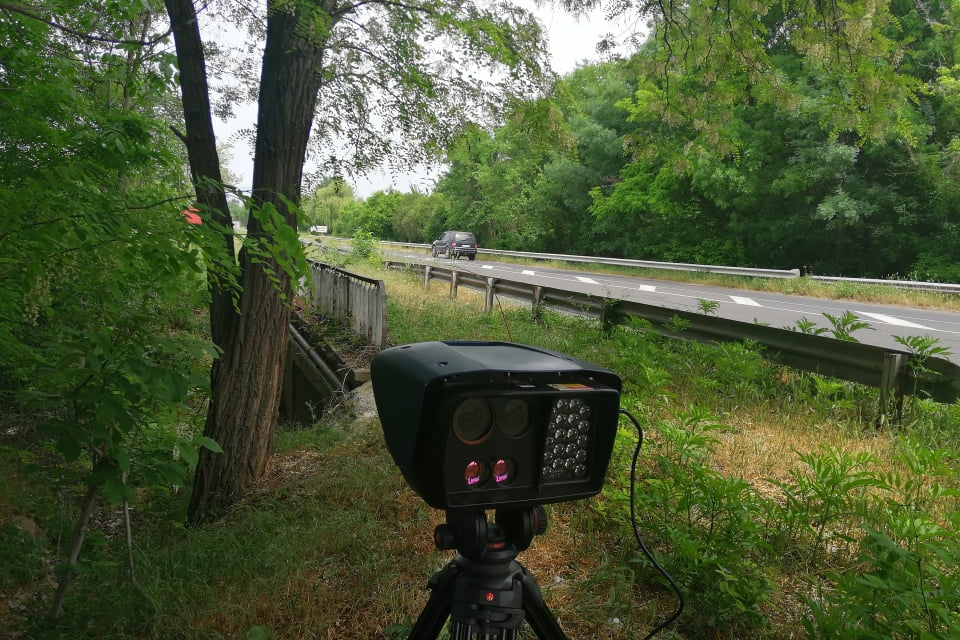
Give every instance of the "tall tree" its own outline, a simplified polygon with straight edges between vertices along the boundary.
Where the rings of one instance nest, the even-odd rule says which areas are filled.
[[[292,278],[304,264],[296,235],[303,167],[312,133],[317,156],[329,159],[326,174],[365,170],[385,157],[417,158],[441,148],[446,137],[467,114],[478,117],[504,101],[504,94],[517,89],[537,89],[543,47],[540,30],[527,11],[505,3],[428,0],[400,3],[387,0],[356,3],[342,0],[267,0],[264,54],[257,88],[258,108],[253,182],[247,238],[239,255],[239,279],[236,291],[223,287],[213,299],[211,318],[220,356],[212,371],[212,397],[204,433],[222,445],[223,453],[203,450],[197,469],[188,520],[194,523],[219,515],[262,476],[270,453],[277,418]],[[188,145],[192,145],[191,166],[200,200],[227,235],[225,198],[207,196],[204,190],[221,191],[215,145],[207,130],[210,113],[199,24],[191,0],[165,0],[177,43],[185,115]]]
[[[651,40],[635,60],[643,78],[629,108],[636,131],[629,137],[636,165],[627,168],[607,198],[598,198],[594,209],[609,225],[612,218],[628,214],[639,229],[629,253],[637,257],[794,267],[810,263],[844,275],[883,275],[910,270],[922,248],[914,237],[943,237],[954,237],[945,198],[955,197],[932,168],[951,157],[942,141],[956,130],[949,112],[949,78],[953,78],[955,16],[950,2],[813,3],[790,0],[762,4],[725,0],[718,3],[621,3],[616,10],[652,18]],[[950,251],[927,251],[926,264],[943,264]]]
[[[555,82],[548,97],[515,105],[508,119],[491,133],[479,126],[467,127],[447,152],[448,170],[438,183],[437,190],[447,196],[444,209],[448,227],[468,228],[480,234],[480,242],[492,247],[584,253],[596,250],[595,241],[604,235],[589,212],[592,189],[613,183],[628,158],[624,150],[624,137],[633,125],[627,123],[627,111],[617,104],[633,94],[632,72],[626,64],[612,62],[580,68]]]
[[[323,225],[332,228],[343,206],[355,200],[353,187],[340,178],[325,178],[309,197],[302,203],[303,216],[300,224],[317,225]]]

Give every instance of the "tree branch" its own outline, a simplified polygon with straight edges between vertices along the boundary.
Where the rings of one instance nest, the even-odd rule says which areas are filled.
[[[161,42],[172,33],[172,28],[152,40],[135,40],[107,38],[84,33],[51,20],[46,19],[25,6],[0,1],[0,10],[24,16],[47,25],[60,31],[74,36],[88,42],[94,42],[143,46],[151,46]]]
[[[189,143],[186,135],[177,129],[173,124],[169,127],[176,137],[180,139],[185,145]]]
[[[397,8],[433,15],[437,12],[433,10],[419,5],[412,5],[407,3],[394,0],[362,0],[349,6],[345,6],[340,10],[331,13],[331,15],[347,15],[354,12],[367,5],[380,5]]]

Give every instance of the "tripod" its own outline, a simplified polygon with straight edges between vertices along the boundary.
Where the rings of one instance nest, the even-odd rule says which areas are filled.
[[[534,536],[546,532],[546,510],[539,506],[527,508],[497,508],[495,523],[489,523],[483,510],[446,511],[447,523],[436,527],[434,534],[435,545],[442,550],[457,549],[458,555],[442,569],[433,575],[427,584],[431,593],[407,640],[435,640],[448,617],[451,622],[450,640],[515,640],[520,626],[525,617],[540,640],[567,640],[557,621],[544,602],[537,581],[515,558],[522,551],[528,548]]]

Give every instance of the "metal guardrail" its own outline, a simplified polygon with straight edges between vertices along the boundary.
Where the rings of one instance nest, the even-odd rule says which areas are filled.
[[[294,360],[294,364],[299,366],[306,374],[314,388],[318,389],[326,395],[330,395],[345,390],[347,376],[336,372],[327,362],[309,343],[293,324],[288,324],[288,332],[292,356]]]
[[[433,279],[450,282],[450,295],[455,298],[457,287],[462,286],[485,292],[485,310],[492,310],[494,296],[499,295],[530,302],[535,310],[541,305],[614,323],[629,317],[646,319],[662,334],[691,339],[718,341],[736,341],[751,340],[765,347],[765,354],[786,366],[860,383],[880,389],[882,399],[892,393],[915,395],[949,403],[960,399],[960,366],[941,358],[924,358],[908,352],[841,340],[683,311],[663,308],[630,301],[598,297],[499,278],[485,277],[472,272],[414,263],[385,260],[385,265],[419,269],[424,275],[425,286]],[[816,279],[903,287],[960,294],[960,285],[918,282],[839,278],[812,275]],[[543,260],[570,258],[582,262],[594,261],[607,264],[626,264],[640,266],[671,264],[553,254],[533,254],[480,249],[486,253],[518,256],[533,256]],[[756,270],[719,267],[722,273],[761,276],[763,272],[777,273],[765,277],[799,277],[799,271]],[[689,267],[702,272],[711,270],[711,266],[672,264],[673,268]],[[383,242],[381,244],[429,249],[431,245]],[[669,329],[679,325],[686,327],[681,334]]]
[[[880,285],[901,288],[927,291],[933,293],[960,294],[960,284],[934,283],[930,282],[804,275],[800,269],[792,269],[788,270],[677,263],[601,257],[500,250],[479,248],[477,254],[521,258],[535,260],[582,263],[591,263],[629,267],[719,274],[748,277],[788,279],[802,277],[825,282],[846,282],[864,285]],[[427,244],[380,241],[381,245],[430,250],[431,245]]]
[[[478,255],[492,255],[535,260],[600,264],[644,268],[712,273],[750,277],[791,278],[800,277],[800,269],[786,270],[733,267],[714,265],[701,265],[685,263],[676,263],[600,257],[502,250],[479,248]],[[383,245],[431,250],[431,245],[422,244],[381,241]]]
[[[870,285],[891,286],[899,288],[921,290],[938,293],[955,294],[960,294],[960,284],[936,283],[916,281],[891,280],[822,276],[818,276],[814,275],[809,278],[820,281],[839,283],[846,282],[864,285]]]
[[[285,420],[304,423],[311,423],[315,417],[315,410],[326,405],[331,397],[346,390],[347,376],[340,374],[331,367],[321,354],[314,349],[292,323],[288,327],[288,350],[282,386],[280,409],[280,417]]]
[[[893,394],[926,397],[949,404],[960,398],[960,366],[940,358],[921,358],[915,354],[885,348],[679,310],[675,310],[631,301],[590,295],[500,278],[484,277],[472,272],[450,268],[387,260],[384,265],[417,270],[422,273],[425,288],[434,280],[449,282],[451,297],[456,297],[458,287],[464,287],[485,292],[485,311],[492,311],[495,296],[500,295],[530,303],[534,314],[543,306],[599,320],[611,324],[628,324],[632,317],[647,320],[659,333],[674,337],[707,341],[752,341],[764,346],[764,356],[790,367],[863,384],[880,389],[882,403]]]

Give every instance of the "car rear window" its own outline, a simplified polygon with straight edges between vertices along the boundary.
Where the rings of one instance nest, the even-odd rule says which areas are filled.
[[[456,233],[454,240],[458,242],[466,242],[475,243],[475,239],[474,234],[470,233]]]

